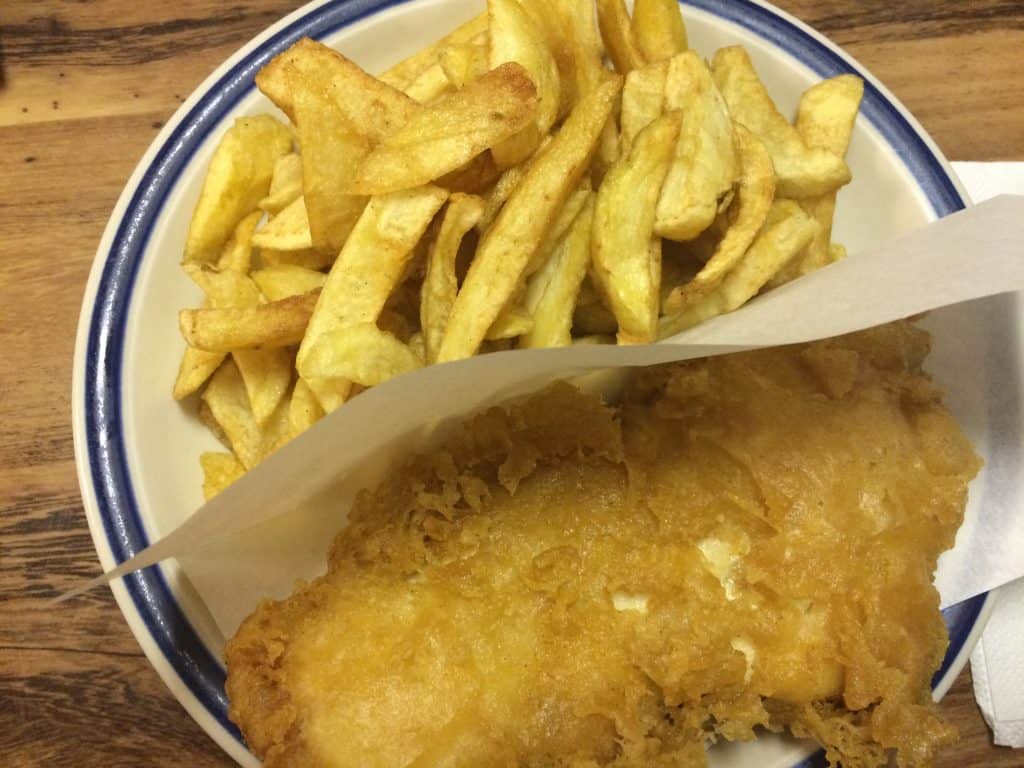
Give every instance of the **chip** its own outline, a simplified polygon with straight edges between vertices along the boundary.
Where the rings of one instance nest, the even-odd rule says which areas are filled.
[[[577,105],[553,140],[542,150],[483,237],[455,302],[438,356],[439,362],[472,356],[483,340],[488,330],[519,284],[534,252],[538,248],[565,200],[577,185],[591,158],[604,125],[610,114],[621,86],[621,80],[610,80],[600,86]]]
[[[764,223],[774,198],[776,181],[770,156],[761,141],[741,125],[735,124],[735,130],[741,166],[737,198],[730,210],[732,221],[710,258],[693,280],[672,290],[662,310],[668,314],[675,314],[709,294],[742,258]]]
[[[625,75],[632,70],[643,67],[646,62],[635,38],[631,22],[624,0],[597,0],[596,4],[599,27],[606,51],[615,68],[620,74]]]
[[[404,89],[425,71],[438,61],[443,50],[449,47],[470,42],[488,34],[488,14],[482,13],[458,27],[446,36],[385,71],[380,77],[381,81],[399,90]]]
[[[238,369],[232,360],[227,360],[212,377],[201,397],[227,438],[234,453],[246,470],[251,469],[267,454],[267,436],[256,420],[250,407],[248,395]]]
[[[258,202],[268,194],[276,160],[291,151],[292,137],[288,127],[268,115],[238,118],[218,144],[211,161],[189,226],[184,253],[184,262],[213,264],[217,261],[225,244],[241,220],[258,208]]]
[[[260,209],[271,215],[275,215],[285,208],[302,194],[302,159],[297,153],[293,152],[277,158],[268,194],[258,204]]]
[[[249,400],[252,413],[258,424],[262,425],[266,423],[284,399],[290,386],[294,370],[294,352],[286,347],[266,350],[236,350],[231,354],[242,377]]]
[[[665,108],[681,110],[683,117],[675,154],[663,187],[657,210],[655,232],[663,237],[683,241],[693,239],[710,226],[719,210],[728,203],[739,172],[739,166],[732,124],[727,107],[702,59],[691,50],[673,58],[667,63]]]
[[[262,211],[255,211],[242,219],[235,228],[234,232],[225,245],[217,262],[217,266],[219,270],[246,273],[251,269],[252,255],[252,237],[258,224],[262,217]]]
[[[597,193],[594,216],[592,239],[593,268],[600,290],[607,299],[617,320],[619,342],[625,344],[649,342],[655,340],[660,299],[660,240],[653,233],[657,202],[677,141],[681,116],[678,112],[670,112],[658,118],[638,134],[629,153],[610,169]]]
[[[289,423],[290,431],[293,436],[300,434],[305,431],[324,416],[324,411],[319,402],[316,395],[305,380],[297,379],[294,386],[289,403]]]
[[[453,44],[443,49],[440,53],[438,62],[448,80],[454,88],[460,89],[487,72],[489,67],[489,46],[487,40],[487,35],[483,35],[483,41],[479,43],[475,42]]]
[[[727,105],[733,120],[754,133],[767,149],[777,176],[779,194],[784,197],[795,198],[822,195],[849,182],[851,177],[849,169],[841,158],[825,149],[807,146],[797,131],[778,110],[756,72],[746,51],[740,45],[717,50],[712,63],[713,77]]]
[[[322,272],[295,265],[284,264],[265,267],[252,273],[252,279],[258,286],[261,293],[271,302],[315,291],[323,286],[326,280],[326,275]]]
[[[381,330],[373,323],[361,323],[323,333],[307,352],[303,366],[304,371],[312,378],[331,379],[341,379],[365,386],[374,386],[394,377],[421,367],[422,361],[409,347],[391,334]]]
[[[189,346],[209,351],[229,352],[241,349],[270,349],[298,344],[302,341],[318,298],[319,290],[310,293],[251,307],[186,309],[179,312],[179,326],[182,334]]]
[[[526,70],[516,63],[510,62],[501,65],[459,90],[417,110],[402,127],[382,140],[365,159],[350,183],[349,190],[355,194],[383,194],[426,184],[463,166],[481,153],[522,130],[537,114],[537,91]],[[451,130],[454,125],[460,126],[458,131]]]
[[[245,468],[232,453],[221,452],[205,452],[200,455],[200,464],[204,475],[203,484],[203,491],[204,499],[208,501],[220,493],[244,474]]]
[[[677,0],[635,0],[632,21],[633,36],[640,52],[647,62],[658,62],[667,60],[674,56],[687,50],[688,46],[687,33]]]
[[[260,248],[266,248],[278,251],[299,251],[311,249],[313,244],[304,196],[300,196],[268,221],[263,227],[256,231],[252,238],[252,244]]]
[[[663,113],[666,102],[666,83],[669,63],[660,62],[632,70],[626,77],[622,92],[622,100],[620,120],[620,148],[623,153],[628,153],[634,139],[638,133]]]

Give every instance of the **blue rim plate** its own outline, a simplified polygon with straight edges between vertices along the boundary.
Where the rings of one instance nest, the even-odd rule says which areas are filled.
[[[130,453],[126,448],[124,414],[125,329],[141,263],[152,256],[149,239],[168,195],[205,139],[254,87],[254,75],[272,57],[303,36],[323,39],[371,15],[417,0],[330,0],[306,5],[263,32],[215,71],[175,113],[140,161],[114,209],[97,252],[84,297],[77,336],[73,384],[73,420],[77,469],[87,518],[101,564],[108,570],[149,545],[145,523],[129,473]],[[862,116],[881,135],[918,186],[935,219],[963,208],[969,202],[954,173],[936,146],[905,108],[856,61],[804,24],[772,6],[752,0],[692,0],[684,4],[684,13],[696,11],[732,23],[789,55],[821,77],[852,71],[866,80]],[[243,765],[258,765],[227,716],[223,666],[196,633],[161,567],[152,567],[111,585],[115,598],[148,659],[183,706],[223,749]],[[950,647],[932,684],[937,698],[944,694],[963,667],[983,627],[992,603],[987,592],[943,612],[950,635]],[[819,765],[820,755],[800,765]]]

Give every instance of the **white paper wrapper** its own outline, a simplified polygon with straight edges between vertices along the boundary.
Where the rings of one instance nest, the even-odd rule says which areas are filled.
[[[295,580],[312,578],[323,572],[325,553],[357,490],[374,485],[397,459],[442,437],[447,427],[480,408],[537,389],[552,380],[615,367],[647,365],[830,337],[957,303],[1024,288],[1024,197],[1005,196],[953,215],[871,251],[860,253],[764,295],[740,310],[708,322],[660,344],[634,347],[584,346],[552,350],[502,352],[424,369],[368,390],[280,450],[194,514],[175,531],[106,575],[107,579],[176,556],[224,635],[229,637],[262,597],[281,598],[293,591]],[[938,578],[944,604],[952,604],[1024,573],[1024,537],[1011,509],[1022,499],[1019,488],[984,520],[969,519],[955,549],[943,557]],[[1019,456],[1019,431],[988,437],[991,449]],[[958,355],[978,350],[937,349],[960,366]],[[982,361],[986,365],[1020,365],[1014,357]],[[590,381],[593,387],[608,383],[600,376]]]

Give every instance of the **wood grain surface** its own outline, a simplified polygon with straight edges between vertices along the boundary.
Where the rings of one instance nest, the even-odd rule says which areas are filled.
[[[70,421],[72,353],[81,297],[95,249],[114,202],[143,151],[183,99],[229,54],[296,5],[288,2],[184,0],[169,3],[2,0],[0,8],[0,458],[0,766],[9,767],[228,766],[232,764],[175,701],[146,661],[107,590],[97,590],[58,609],[46,607],[46,600],[99,571],[82,510],[75,476]],[[1024,159],[1024,4],[1018,0],[940,3],[929,1],[783,0],[778,4],[847,48],[907,104],[950,158],[970,160]],[[946,753],[938,766],[1024,766],[1024,753],[993,747],[972,696],[969,674],[966,670],[941,707],[962,732],[961,742]]]

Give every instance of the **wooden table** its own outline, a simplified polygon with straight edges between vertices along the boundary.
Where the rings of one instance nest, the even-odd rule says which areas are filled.
[[[231,52],[296,5],[274,0],[248,0],[227,5],[211,0],[181,0],[166,4],[112,0],[93,2],[5,0],[0,5],[0,320],[0,501],[0,763],[7,767],[230,766],[230,762],[169,694],[140,651],[106,589],[96,590],[58,610],[45,607],[46,600],[99,571],[84,519],[74,471],[69,399],[73,345],[82,291],[98,240],[119,192],[148,143],[189,92]],[[779,4],[845,46],[890,87],[922,121],[949,158],[977,160],[1024,159],[1024,79],[1020,69],[1024,40],[1024,4],[997,0],[962,3],[785,0]],[[967,670],[942,705],[943,712],[961,728],[963,739],[938,762],[943,766],[1024,766],[1024,753],[994,748],[974,702]]]

